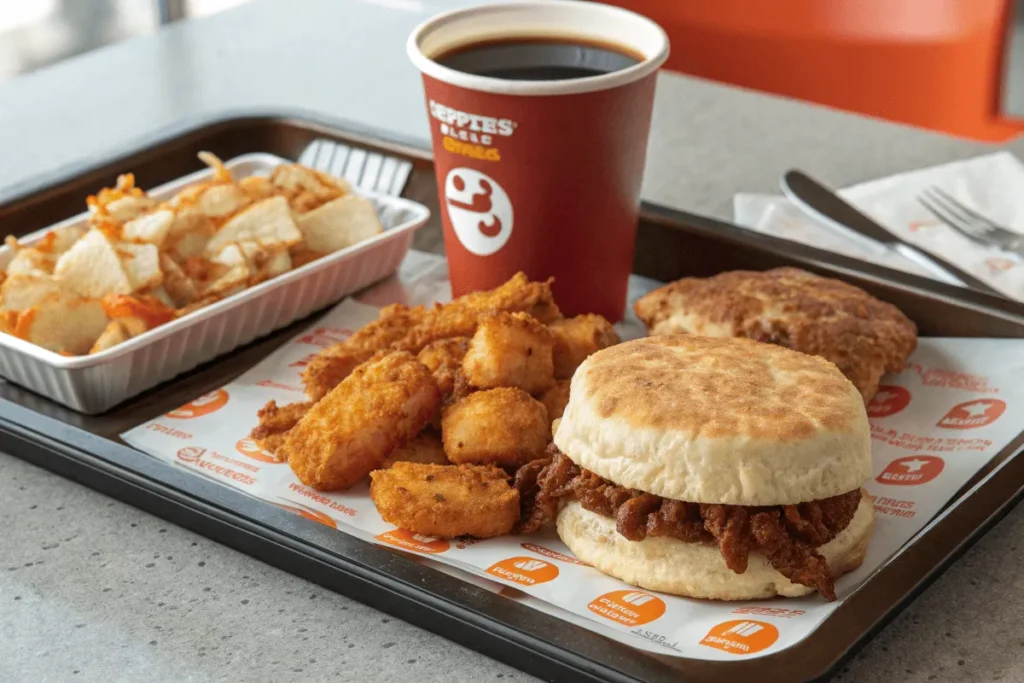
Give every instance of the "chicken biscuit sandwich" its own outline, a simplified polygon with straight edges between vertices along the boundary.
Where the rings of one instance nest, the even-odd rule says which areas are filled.
[[[640,338],[590,355],[573,376],[569,401],[556,432],[550,460],[532,463],[521,470],[516,483],[526,500],[520,530],[528,531],[556,518],[559,536],[579,558],[611,576],[647,589],[698,598],[741,600],[820,593],[827,600],[835,600],[834,578],[861,565],[872,529],[874,508],[860,487],[871,476],[870,433],[863,401],[857,389],[830,361],[747,339],[683,336]]]

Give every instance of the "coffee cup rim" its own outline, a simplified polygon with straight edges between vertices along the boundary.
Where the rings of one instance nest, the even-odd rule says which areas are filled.
[[[658,69],[669,56],[669,40],[663,29],[655,22],[639,14],[614,6],[576,0],[543,0],[539,1],[497,3],[453,10],[436,15],[417,26],[409,36],[406,47],[409,58],[424,75],[455,86],[488,93],[530,96],[563,95],[607,90],[640,80]],[[617,71],[575,79],[539,81],[508,80],[466,73],[442,65],[427,54],[425,47],[434,54],[473,42],[505,37],[542,35],[546,32],[564,37],[620,43],[645,57],[639,63]],[[550,29],[544,21],[565,20],[566,28]],[[510,27],[533,25],[533,29]],[[437,44],[429,48],[432,39]],[[486,26],[490,18],[492,26]]]

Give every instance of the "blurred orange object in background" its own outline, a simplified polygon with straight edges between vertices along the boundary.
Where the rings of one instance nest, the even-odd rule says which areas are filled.
[[[666,67],[681,72],[980,140],[997,141],[1016,136],[1024,127],[1024,120],[1008,117],[1003,97],[1004,53],[1008,54],[1016,0],[605,0],[649,16],[662,25],[670,36],[672,53]]]

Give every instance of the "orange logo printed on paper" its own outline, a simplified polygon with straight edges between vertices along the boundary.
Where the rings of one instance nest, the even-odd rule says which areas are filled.
[[[348,329],[317,328],[296,340],[295,342],[313,345],[325,348],[341,342],[347,339],[353,332]]]
[[[323,513],[318,511],[310,510],[283,504],[276,504],[278,507],[294,513],[302,517],[329,527],[337,530],[337,526],[333,519]]]
[[[903,410],[910,403],[911,394],[905,387],[882,385],[867,407],[867,413],[869,417],[878,418],[890,416]]]
[[[944,462],[940,457],[925,455],[917,455],[899,458],[891,462],[876,479],[879,483],[893,485],[917,485],[929,482],[937,477],[944,470]]]
[[[638,626],[652,622],[661,617],[666,611],[666,605],[660,598],[642,591],[621,590],[607,593],[593,600],[588,606],[590,611],[612,621],[627,626]]]
[[[208,415],[222,408],[228,401],[229,395],[224,389],[219,389],[199,397],[191,402],[167,413],[166,417],[177,419],[190,419]]]
[[[278,459],[268,451],[263,449],[253,440],[249,438],[243,438],[236,443],[236,450],[243,455],[265,463],[279,463]]]
[[[419,534],[403,529],[396,529],[377,535],[375,539],[403,549],[421,553],[439,553],[448,550],[451,544],[446,540],[427,535]]]
[[[719,649],[732,654],[744,655],[759,652],[771,646],[778,640],[779,632],[775,626],[767,622],[740,620],[723,622],[713,627],[699,644]]]
[[[532,586],[550,581],[556,578],[559,573],[558,568],[549,562],[529,557],[514,557],[494,564],[486,570],[487,573],[524,586]]]
[[[950,429],[969,429],[987,426],[995,421],[1005,412],[1006,403],[1000,399],[990,398],[984,398],[955,405],[936,425],[940,427]]]
[[[206,451],[206,449],[201,447],[185,447],[178,450],[176,455],[178,459],[188,463],[194,463],[198,462]]]

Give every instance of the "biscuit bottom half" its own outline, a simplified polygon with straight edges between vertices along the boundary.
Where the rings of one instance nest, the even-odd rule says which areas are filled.
[[[616,531],[616,519],[587,510],[574,499],[563,506],[557,517],[557,533],[577,557],[602,572],[644,589],[695,598],[726,600],[751,600],[778,596],[797,597],[811,594],[816,588],[794,582],[772,567],[766,556],[758,552],[750,552],[745,570],[740,574],[729,568],[724,555],[716,545],[708,543],[691,543],[664,536],[650,536],[638,541],[629,540]],[[874,518],[873,506],[869,498],[863,496],[850,523],[826,544],[815,549],[827,564],[831,579],[856,569],[863,561],[872,531]],[[822,595],[833,600],[835,595]]]

